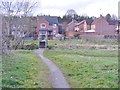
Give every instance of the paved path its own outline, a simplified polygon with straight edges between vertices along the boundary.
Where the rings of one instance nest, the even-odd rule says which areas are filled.
[[[51,83],[52,81],[53,88],[70,88],[70,87],[66,80],[64,76],[58,67],[50,60],[43,56],[43,53],[44,49],[39,49],[34,51],[39,55],[41,59],[48,67],[51,73],[51,78],[50,76],[51,79]]]

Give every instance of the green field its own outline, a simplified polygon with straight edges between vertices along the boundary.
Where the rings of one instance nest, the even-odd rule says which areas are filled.
[[[61,40],[63,41],[57,40],[49,40],[48,43],[49,46],[55,46],[64,45],[62,46],[69,45],[82,45],[80,44],[85,45],[83,44],[92,45],[118,45],[118,42],[116,41],[111,42],[113,41],[87,41],[72,39],[74,40]]]
[[[38,56],[32,51],[28,50],[24,51],[26,50],[18,50],[20,51],[15,51],[13,52],[9,55],[4,55],[2,58],[2,87],[7,88],[5,87],[10,88],[41,88],[52,87],[50,82],[49,81],[49,75],[50,73],[47,67],[48,66],[46,66],[40,61]]]
[[[30,41],[24,41],[24,45],[27,45],[34,44],[38,45],[38,41],[37,40],[34,40]]]
[[[72,88],[117,88],[118,86],[118,51],[112,50],[106,51],[108,50],[46,50],[44,53],[46,57],[47,57],[51,60],[62,70],[64,75]],[[46,65],[45,65],[40,61],[38,56],[31,50],[18,50],[16,51],[12,51],[9,55],[5,55],[1,56],[0,57],[2,57],[2,61],[0,61],[0,63],[2,63],[2,73],[2,87],[15,88],[47,88],[52,87],[49,77],[50,73]],[[48,42],[48,46],[57,46],[61,45],[65,46],[70,45],[82,45],[80,44],[87,45],[116,45],[119,43],[115,42],[110,42],[102,41],[102,42],[74,40],[61,40],[63,41],[55,40],[49,40]],[[24,45],[28,45],[33,44],[39,45],[37,40],[34,40],[30,41],[25,41]]]
[[[62,46],[67,45],[78,45],[85,44],[90,45],[88,44],[93,45],[118,45],[118,42],[117,41],[111,42],[113,41],[89,41],[75,40],[61,40],[63,41],[57,40],[48,40],[48,46],[55,46],[64,45]],[[24,45],[27,45],[34,44],[38,45],[38,41],[37,40],[34,40],[30,41],[25,41]]]
[[[67,80],[72,88],[118,88],[118,60],[117,55],[118,57],[118,52],[116,51],[111,50],[107,51],[103,50],[46,50],[44,53],[46,57],[47,57],[51,60],[56,64],[57,64],[59,68],[63,71],[63,73],[65,76]]]

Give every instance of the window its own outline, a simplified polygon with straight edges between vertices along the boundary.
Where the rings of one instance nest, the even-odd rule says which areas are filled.
[[[53,32],[54,36],[56,33],[55,29]]]
[[[41,34],[45,35],[46,33],[46,31],[45,30],[41,30],[40,33]]]
[[[58,26],[55,24],[53,24],[53,28],[56,28]]]
[[[46,28],[46,24],[44,23],[43,23],[39,26],[42,28]]]
[[[91,29],[95,30],[93,29],[95,29],[95,25],[91,25]]]
[[[75,27],[74,31],[75,29],[75,32],[77,32],[79,31],[79,27]]]

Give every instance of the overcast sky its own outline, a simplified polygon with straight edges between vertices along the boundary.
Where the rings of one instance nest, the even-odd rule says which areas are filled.
[[[104,16],[109,13],[109,14],[113,15],[111,14],[116,14],[114,15],[118,16],[118,3],[120,0],[27,0],[28,1],[34,2],[35,1],[39,2],[39,9],[35,9],[34,11],[34,15],[42,15],[40,14],[45,15],[43,14],[47,15],[56,16],[61,16],[61,17],[68,11],[66,10],[72,9],[76,11],[78,15],[83,15],[94,16],[99,17],[101,13]],[[8,0],[11,1],[23,1],[21,0]],[[22,0],[25,1],[26,1],[26,0]]]
[[[37,0],[40,2],[40,9],[35,10],[35,15],[39,14],[40,15],[42,14],[54,16],[61,16],[66,15],[64,14],[68,11],[66,10],[73,9],[77,12],[78,15],[83,15],[87,14],[89,16],[94,16],[98,17],[100,14],[105,15],[109,13],[112,15],[113,14],[118,15],[118,1],[120,0],[39,0],[41,1]]]

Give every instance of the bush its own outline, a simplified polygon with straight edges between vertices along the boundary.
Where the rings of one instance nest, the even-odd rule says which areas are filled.
[[[80,39],[80,34],[76,34],[75,33],[74,38],[79,39]]]
[[[30,50],[38,49],[38,45],[31,43],[33,44],[23,46],[23,48],[21,49]]]
[[[54,49],[53,46],[48,46],[46,47],[50,50],[53,50]]]

